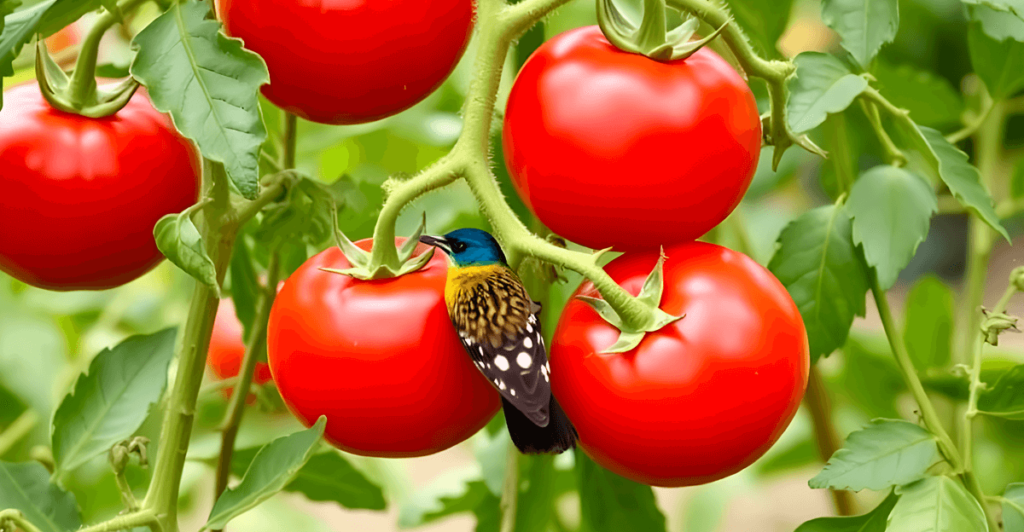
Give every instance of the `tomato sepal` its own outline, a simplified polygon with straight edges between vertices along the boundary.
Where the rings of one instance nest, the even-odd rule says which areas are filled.
[[[615,5],[613,0],[598,0],[597,5],[597,15],[599,26],[609,42],[623,51],[643,55],[657,61],[665,62],[685,59],[717,37],[732,20],[730,16],[718,29],[705,38],[690,42],[699,26],[701,20],[691,16],[673,30],[666,32],[665,0],[645,0],[642,21],[639,27],[630,22]]]
[[[659,309],[664,289],[664,263],[667,258],[663,250],[654,268],[645,280],[644,284],[636,299],[651,310],[646,320],[637,326],[630,326],[612,307],[609,303],[602,299],[586,296],[577,296],[578,299],[586,303],[597,312],[599,316],[620,331],[619,337],[613,344],[603,350],[602,354],[624,353],[635,349],[643,339],[646,333],[657,331],[668,325],[685,317],[685,315],[675,316]]]
[[[109,88],[98,87],[95,80],[90,80],[90,87],[83,91],[77,91],[71,79],[53,59],[42,39],[36,43],[36,54],[35,69],[41,93],[50,106],[61,111],[91,118],[100,118],[112,115],[125,107],[140,86],[139,82],[131,77]]]
[[[335,237],[337,245],[353,267],[344,269],[320,268],[321,271],[345,275],[361,280],[368,280],[399,277],[422,269],[432,259],[435,248],[431,247],[425,252],[415,257],[412,256],[426,227],[426,216],[424,212],[421,222],[410,237],[396,251],[398,260],[393,264],[373,264],[371,253],[360,248],[354,243],[339,229],[335,227]]]

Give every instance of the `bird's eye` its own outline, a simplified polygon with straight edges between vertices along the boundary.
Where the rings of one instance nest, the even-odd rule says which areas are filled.
[[[452,251],[458,253],[466,250],[466,246],[467,247],[465,243],[458,241],[454,241],[456,242],[452,242],[451,247]]]

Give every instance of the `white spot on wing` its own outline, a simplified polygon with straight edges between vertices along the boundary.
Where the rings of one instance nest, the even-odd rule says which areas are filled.
[[[523,340],[523,346],[528,349],[532,348],[533,346],[533,342],[529,337],[525,337]]]
[[[514,388],[510,390],[510,395],[515,396],[516,396],[516,391]]]
[[[506,386],[504,382],[499,380],[498,383],[499,389],[501,390],[505,390],[506,388]]]
[[[494,363],[499,369],[503,371],[507,371],[510,365],[506,357],[502,355],[497,355],[494,359]]]
[[[532,364],[533,360],[529,353],[524,352],[520,352],[517,356],[516,361],[519,366],[524,369],[529,368]]]
[[[528,323],[526,327],[526,329],[528,333],[532,333],[533,331],[533,326]]]

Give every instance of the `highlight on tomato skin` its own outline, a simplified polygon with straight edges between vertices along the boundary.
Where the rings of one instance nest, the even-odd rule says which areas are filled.
[[[472,33],[475,8],[473,0],[354,0],[343,2],[284,0],[218,0],[218,12],[229,35],[242,39],[246,47],[261,55],[268,66],[271,82],[262,89],[264,95],[277,106],[308,120],[328,124],[359,124],[379,120],[400,112],[421,101],[437,89],[451,73],[464,53]]]
[[[506,165],[518,194],[544,225],[563,238],[594,249],[645,250],[695,240],[725,220],[743,198],[756,170],[762,142],[761,121],[754,95],[738,71],[707,46],[685,59],[663,62],[620,50],[608,42],[596,25],[566,31],[541,45],[523,66],[511,89],[504,118],[502,142]]]
[[[199,193],[200,157],[193,145],[176,131],[169,117],[154,109],[144,89],[137,90],[125,107],[109,118],[94,119],[57,111],[45,101],[35,80],[6,89],[0,116],[0,205],[0,269],[28,284],[51,290],[101,290],[120,286],[143,275],[165,259],[154,242],[153,227],[163,215],[181,212],[196,202]]]
[[[806,388],[809,368],[807,336],[800,313],[784,287],[767,270],[743,254],[716,245],[697,242],[665,249],[663,311],[685,317],[645,337],[636,349],[619,355],[601,353],[617,339],[618,331],[575,295],[599,296],[592,284],[587,281],[574,293],[561,316],[551,347],[551,387],[579,432],[583,449],[599,464],[623,476],[649,485],[673,487],[702,484],[732,475],[754,462],[775,443],[795,415]],[[627,253],[606,265],[606,272],[630,293],[637,294],[658,258],[658,253]]]
[[[321,268],[345,269],[351,265],[338,247],[331,247],[309,259],[285,281],[271,311],[268,333],[268,356],[273,378],[286,405],[308,427],[324,414],[329,418],[324,437],[338,448],[358,455],[384,457],[413,457],[437,453],[464,441],[485,426],[500,408],[499,396],[468,357],[450,321],[443,297],[449,263],[442,253],[436,253],[423,269],[397,278],[361,281],[340,273],[324,272]],[[370,250],[371,238],[356,244]],[[429,248],[421,243],[414,254],[426,252]]]

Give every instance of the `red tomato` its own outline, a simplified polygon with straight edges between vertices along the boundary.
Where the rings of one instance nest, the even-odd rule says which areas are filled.
[[[103,289],[119,286],[144,274],[164,258],[156,246],[152,230],[161,216],[182,211],[196,202],[201,164],[194,147],[176,132],[169,118],[155,110],[141,88],[124,108],[111,117],[93,119],[54,110],[44,101],[34,81],[6,90],[0,117],[0,237],[0,269],[29,284],[54,290]]]
[[[677,487],[711,482],[740,471],[766,452],[787,427],[798,408],[806,386],[809,367],[808,341],[800,313],[783,286],[766,270],[745,255],[712,244],[690,243],[667,249],[662,310],[685,317],[656,332],[647,334],[638,347],[624,354],[599,354],[616,340],[618,332],[585,303],[573,297],[565,308],[554,336],[550,363],[553,392],[578,430],[584,450],[598,463],[625,477],[652,485]],[[607,273],[627,290],[636,295],[658,259],[658,253],[626,254],[607,265]],[[580,287],[574,295],[599,296],[590,282]]]
[[[340,274],[325,272],[319,268],[348,268],[350,264],[339,249],[334,246],[308,260],[283,285],[271,311],[268,336],[269,360],[273,376],[285,404],[308,427],[322,415],[327,415],[326,439],[345,451],[368,456],[391,457],[421,456],[445,450],[474,434],[495,415],[500,406],[499,395],[476,368],[462,346],[449,319],[443,296],[448,266],[443,254],[437,253],[423,270],[394,279],[362,281]],[[371,239],[357,243],[369,250]],[[421,244],[417,253],[428,250]]]
[[[220,14],[230,35],[243,39],[246,47],[260,54],[268,65],[272,84],[263,88],[264,95],[276,105],[309,120],[331,124],[353,124],[374,121],[407,109],[434,91],[450,74],[464,52],[472,30],[473,0],[218,0]]]
[[[219,304],[208,353],[207,363],[214,376],[220,380],[238,376],[240,371],[245,352],[244,331],[242,323],[238,320],[232,300],[224,298]],[[257,362],[254,374],[253,382],[258,385],[264,384],[272,379],[268,364],[261,362]]]
[[[563,33],[541,46],[521,69],[510,93],[504,122],[503,145],[507,166],[517,191],[538,218],[554,232],[580,244],[594,248],[614,247],[619,250],[640,250],[689,241],[699,237],[725,219],[743,197],[755,172],[761,144],[761,126],[755,99],[739,74],[722,58],[706,47],[684,60],[664,63],[617,49],[606,40],[597,26],[590,26]]]

